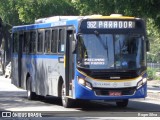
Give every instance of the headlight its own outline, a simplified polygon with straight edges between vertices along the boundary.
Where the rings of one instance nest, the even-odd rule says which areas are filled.
[[[137,89],[138,89],[147,82],[147,78],[142,78],[142,80],[140,80],[137,84]]]
[[[83,85],[85,85],[85,80],[81,78],[78,78],[78,82]]]
[[[91,83],[90,83],[86,81],[82,78],[79,78],[78,76],[78,83],[86,87],[91,90],[92,88],[92,87]]]
[[[142,80],[144,85],[147,81],[147,78],[143,78]]]

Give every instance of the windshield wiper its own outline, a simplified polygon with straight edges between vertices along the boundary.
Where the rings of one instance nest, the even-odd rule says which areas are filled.
[[[106,44],[104,43],[101,37],[101,36],[98,35],[100,34],[96,34],[96,36],[100,41],[101,45],[102,43],[103,48],[107,50],[107,58],[109,61],[108,54],[108,47],[107,36],[106,39]]]
[[[106,38],[106,42],[107,52],[107,56],[109,62],[108,50],[108,45],[107,36]]]

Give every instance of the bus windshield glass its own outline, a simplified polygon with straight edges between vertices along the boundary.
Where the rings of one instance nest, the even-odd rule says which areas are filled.
[[[144,51],[144,36],[140,35],[118,34],[82,34],[78,36],[77,49],[77,66],[81,68],[92,69],[120,69],[135,70],[144,66],[146,66]]]

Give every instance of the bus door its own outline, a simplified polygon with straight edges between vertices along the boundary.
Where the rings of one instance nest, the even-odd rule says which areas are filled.
[[[73,62],[74,64],[73,49],[74,44],[75,46],[74,41],[75,43],[74,38],[74,31],[69,29],[69,30],[66,31],[67,34],[66,37],[65,47],[66,45],[65,50],[65,82],[66,92],[66,96],[70,96],[72,94],[68,92],[70,91],[68,90],[72,90],[72,88],[71,84],[74,77],[74,66]]]
[[[21,87],[21,82],[22,68],[22,44],[24,37],[23,33],[19,33],[19,42],[17,43],[19,43],[18,47],[19,45],[18,50],[18,79],[19,87]]]

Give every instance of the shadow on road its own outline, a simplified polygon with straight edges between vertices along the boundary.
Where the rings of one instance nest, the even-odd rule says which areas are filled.
[[[111,102],[95,101],[77,101],[73,107],[71,107],[77,110],[84,111],[96,111],[103,112],[101,111],[110,112],[112,111],[117,112],[143,112],[141,111],[146,112],[150,111],[155,112],[159,112],[160,110],[160,104],[156,104],[152,103],[144,102],[145,100],[143,102],[141,101],[133,101],[131,100],[128,105],[128,107],[124,108],[118,108],[115,103],[116,102]],[[62,106],[61,99],[53,97],[48,97],[42,100],[41,101],[45,103],[47,103],[53,105],[53,104],[55,105]]]
[[[40,100],[40,101],[46,103],[50,104],[54,104],[60,106],[62,106],[62,103],[60,98],[49,96],[46,97],[41,99]],[[38,99],[35,101],[39,101]]]
[[[0,91],[0,102],[1,108],[7,110],[9,108],[13,108],[18,107],[16,108],[21,107],[25,107],[29,105],[36,106],[35,102],[34,104],[29,102],[25,96],[23,96],[27,93],[24,91],[20,91],[16,92],[18,91],[13,92],[9,91]]]
[[[55,108],[59,109],[58,106],[62,108],[60,109],[63,109],[61,102],[62,101],[58,98],[52,97],[46,97],[45,99],[30,101],[26,98],[27,94],[26,91],[0,91],[0,109],[5,110],[21,110],[32,111],[30,110],[37,111],[44,111],[44,109],[43,108],[47,109],[45,111],[52,111],[53,108],[55,112],[56,110]],[[88,112],[92,111],[107,112],[112,112],[110,111],[119,112],[139,112],[146,111],[146,112],[150,111],[159,112],[160,110],[160,106],[159,104],[149,103],[137,101],[130,101],[128,107],[126,108],[119,108],[114,104],[116,103],[107,102],[91,101],[93,102],[85,101],[78,101],[72,109],[75,110]],[[68,109],[64,109],[64,111],[66,110]],[[29,108],[31,109],[28,109]]]

